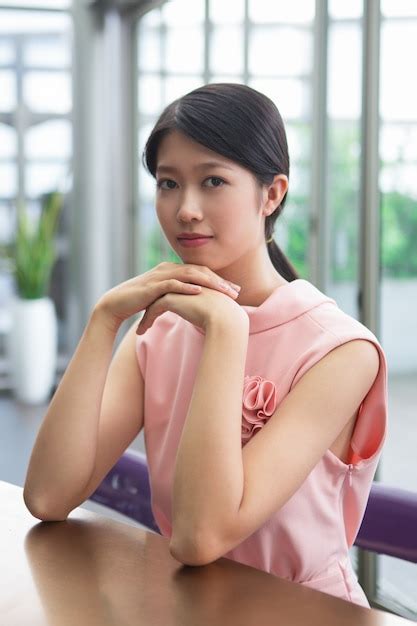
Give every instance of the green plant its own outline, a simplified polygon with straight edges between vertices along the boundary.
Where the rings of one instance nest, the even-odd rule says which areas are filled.
[[[54,239],[58,220],[63,204],[63,196],[60,192],[54,191],[43,196],[40,215],[35,228],[31,228],[26,210],[23,204],[19,204],[17,210],[17,221],[15,241],[9,247],[9,254],[12,264],[12,271],[16,284],[18,295],[24,299],[35,299],[47,296],[53,267],[56,258],[55,243]]]

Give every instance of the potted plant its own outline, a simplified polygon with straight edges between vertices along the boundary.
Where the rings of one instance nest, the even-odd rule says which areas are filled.
[[[16,238],[9,246],[9,257],[11,261],[15,287],[15,296],[11,304],[11,312],[12,326],[7,339],[12,391],[17,399],[27,404],[37,404],[46,402],[49,398],[55,380],[58,344],[57,319],[54,302],[48,295],[52,271],[56,258],[54,239],[58,220],[63,204],[63,195],[56,190],[45,195],[42,200],[39,218],[34,226],[30,224],[26,209],[22,203],[17,206]]]

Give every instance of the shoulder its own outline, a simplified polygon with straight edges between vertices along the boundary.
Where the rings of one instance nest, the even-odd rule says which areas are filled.
[[[378,349],[372,341],[362,338],[350,339],[344,343],[338,345],[325,355],[321,361],[325,362],[329,372],[333,371],[334,375],[341,378],[340,382],[350,376],[362,380],[362,384],[366,389],[370,389],[378,374],[380,363],[380,358]]]
[[[298,380],[302,377],[311,369],[327,367],[338,371],[346,377],[354,375],[355,371],[369,382],[369,388],[376,378],[381,364],[381,360],[385,362],[383,350],[376,336],[363,324],[340,309],[335,305],[329,305],[316,307],[308,313],[309,324],[304,327],[302,346],[297,356],[296,370],[292,382],[291,387],[297,384]]]

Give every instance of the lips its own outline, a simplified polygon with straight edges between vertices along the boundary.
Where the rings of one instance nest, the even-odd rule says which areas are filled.
[[[211,236],[197,235],[193,235],[191,236],[178,236],[177,239],[189,240],[198,239],[203,239],[212,238]]]
[[[203,237],[181,238],[177,238],[179,245],[185,248],[194,248],[198,247],[203,246],[209,242],[213,237],[205,236],[201,236]]]

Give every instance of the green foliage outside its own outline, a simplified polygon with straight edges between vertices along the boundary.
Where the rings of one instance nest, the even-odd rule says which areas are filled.
[[[382,244],[383,272],[386,277],[404,278],[417,277],[417,200],[397,192],[391,192],[383,195],[381,204],[383,228],[382,233]]]
[[[332,281],[357,281],[358,275],[360,232],[359,209],[359,158],[360,154],[359,135],[359,126],[355,123],[332,123],[329,128],[329,153],[328,158],[329,168],[327,185],[328,203],[331,215],[331,233]],[[381,255],[382,275],[396,279],[417,277],[417,199],[396,191],[381,194]],[[308,278],[308,197],[291,191],[291,171],[288,202],[280,218],[283,222],[288,233],[287,245],[283,249],[301,277]],[[155,214],[156,221],[146,242],[146,270],[164,260],[181,263],[180,259],[164,240],[166,253],[162,254],[161,242],[164,238]],[[301,139],[302,145],[307,146],[309,129],[302,125],[297,132],[302,133]],[[347,250],[341,255],[339,234],[343,234]]]

